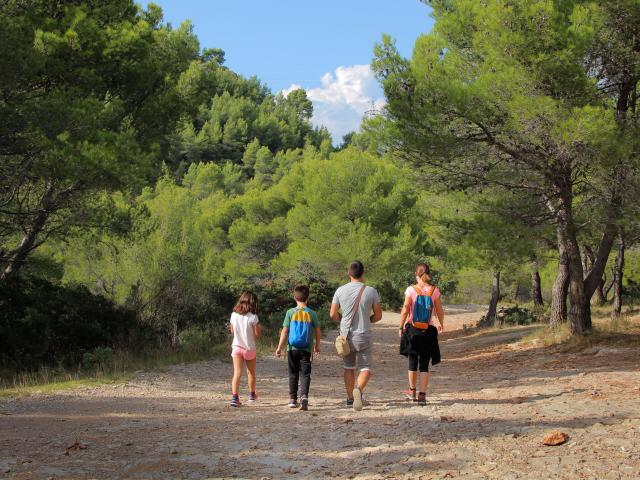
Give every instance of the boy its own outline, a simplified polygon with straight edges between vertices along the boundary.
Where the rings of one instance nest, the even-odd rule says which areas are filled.
[[[298,382],[301,373],[302,375],[301,383],[300,410],[308,411],[308,396],[311,377],[311,352],[320,353],[320,340],[321,336],[319,320],[316,312],[307,307],[309,295],[309,287],[305,285],[297,285],[294,289],[294,296],[297,306],[288,310],[285,317],[279,343],[276,352],[276,356],[281,357],[283,348],[286,341],[288,353],[289,387],[290,398],[288,406],[294,408],[298,407]],[[315,346],[313,339],[315,335]]]

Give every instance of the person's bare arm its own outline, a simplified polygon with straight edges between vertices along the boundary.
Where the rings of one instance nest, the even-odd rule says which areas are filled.
[[[234,335],[234,329],[232,324],[230,322],[229,327],[229,329],[232,336]]]
[[[378,303],[377,303],[373,305],[373,314],[370,320],[372,323],[376,323],[380,321],[382,318],[382,309],[380,304]]]
[[[330,312],[330,316],[332,320],[336,321],[340,321],[341,317],[339,311],[339,304],[332,303],[331,305]]]
[[[445,317],[443,308],[441,303],[441,299],[439,297],[435,302],[435,306],[436,314],[438,318],[440,326],[439,331],[440,329],[440,332],[444,331],[444,319]]]
[[[285,327],[281,329],[281,332],[279,342],[275,353],[277,357],[283,356],[282,355],[282,350],[284,347],[286,340],[288,336],[289,329]]]
[[[257,338],[261,336],[261,328],[260,324],[257,324],[253,326],[253,329],[255,337]]]
[[[320,353],[321,330],[320,328],[316,328],[315,331],[315,339],[314,352],[316,353]]]

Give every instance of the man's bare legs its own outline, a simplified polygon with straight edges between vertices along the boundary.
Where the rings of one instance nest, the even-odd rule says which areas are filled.
[[[344,377],[345,387],[348,399],[353,399],[353,391],[355,387],[355,369],[344,369]],[[370,378],[371,374],[370,370],[361,370],[358,376],[357,383],[358,388],[362,391],[366,386]]]

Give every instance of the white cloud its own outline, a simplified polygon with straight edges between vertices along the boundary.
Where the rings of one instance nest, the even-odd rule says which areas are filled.
[[[369,65],[354,65],[352,66],[339,66],[334,73],[328,72],[321,77],[321,87],[306,89],[308,97],[312,100],[314,107],[313,124],[319,126],[326,126],[332,135],[335,144],[339,144],[346,133],[358,130],[364,113],[372,108],[379,109],[385,104],[380,87],[371,70]],[[286,95],[301,86],[294,84],[281,92]]]

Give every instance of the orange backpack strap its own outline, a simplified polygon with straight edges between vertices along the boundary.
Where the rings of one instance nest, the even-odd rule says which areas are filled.
[[[414,290],[416,291],[418,295],[424,295],[430,297],[431,297],[434,292],[436,288],[436,286],[435,285],[431,285],[429,291],[426,293],[420,289],[419,289],[417,285],[413,285]]]

